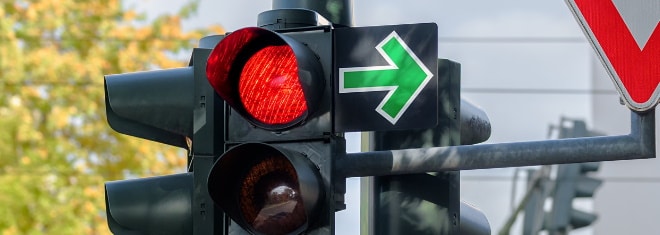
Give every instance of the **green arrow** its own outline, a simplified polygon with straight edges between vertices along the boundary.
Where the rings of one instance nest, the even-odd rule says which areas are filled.
[[[424,87],[433,77],[432,73],[412,51],[405,43],[395,31],[394,31],[377,45],[376,49],[390,65],[384,66],[355,67],[349,68],[339,68],[339,93],[369,92],[376,91],[389,91],[381,103],[377,106],[376,111],[394,125],[410,105],[416,98]]]

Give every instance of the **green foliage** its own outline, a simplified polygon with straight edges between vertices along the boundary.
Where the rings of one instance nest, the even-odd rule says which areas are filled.
[[[110,129],[105,118],[103,75],[161,68],[183,67],[187,62],[173,59],[170,55],[190,50],[203,35],[221,32],[222,28],[216,26],[211,29],[183,32],[181,26],[182,20],[193,15],[197,8],[197,1],[192,1],[181,9],[178,15],[163,15],[148,23],[140,14],[131,9],[126,9],[119,0],[21,0],[12,2],[0,1],[0,230],[0,234],[109,234],[105,219],[104,182],[134,176],[160,175],[184,171],[186,162],[185,151],[118,134]]]

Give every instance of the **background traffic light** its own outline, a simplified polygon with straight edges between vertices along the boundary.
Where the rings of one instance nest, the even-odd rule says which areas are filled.
[[[589,173],[598,171],[601,162],[584,163],[566,164],[558,165],[553,198],[552,209],[548,219],[547,229],[552,233],[566,233],[572,229],[585,227],[596,221],[597,215],[579,210],[574,208],[573,203],[575,198],[587,198],[592,197],[603,181],[589,176]],[[559,138],[566,138],[587,137],[600,135],[600,133],[588,130],[585,120],[570,120],[562,118],[558,127],[559,131]],[[568,122],[570,125],[563,125]]]
[[[573,202],[575,198],[583,198],[592,197],[602,183],[602,180],[594,178],[588,175],[590,172],[594,172],[598,170],[600,163],[597,161],[592,163],[580,163],[559,165],[558,168],[552,207],[547,227],[549,231],[553,234],[557,232],[562,233],[566,233],[571,230],[589,226],[598,219],[596,214],[584,212],[573,207]]]
[[[603,182],[602,180],[593,177],[588,174],[598,171],[601,162],[589,162],[585,163],[563,164],[557,166],[556,176],[554,181],[542,181],[537,187],[544,190],[550,186],[545,184],[553,183],[554,188],[551,193],[552,201],[552,206],[550,211],[545,214],[545,221],[542,227],[543,230],[547,230],[551,234],[566,234],[572,230],[588,226],[597,221],[597,215],[574,208],[574,199],[592,197]],[[551,131],[556,130],[558,134],[558,138],[572,138],[598,136],[603,134],[588,129],[585,121],[581,120],[564,118],[562,117],[558,126],[551,126]],[[535,229],[532,220],[535,220],[534,216],[544,216],[538,212],[540,207],[536,206],[536,208],[528,207],[526,211],[525,226],[526,231],[531,232]]]

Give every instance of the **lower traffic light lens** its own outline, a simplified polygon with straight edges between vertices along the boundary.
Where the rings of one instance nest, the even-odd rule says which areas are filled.
[[[292,49],[287,45],[273,45],[262,48],[250,57],[244,66],[239,79],[239,95],[242,103],[247,112],[259,122],[270,125],[279,125],[292,123],[303,116],[307,110],[306,101],[303,90],[298,77],[298,67],[295,55]]]
[[[231,148],[220,157],[211,170],[208,180],[208,192],[215,205],[221,208],[230,218],[252,234],[299,234],[314,225],[314,221],[318,218],[319,210],[324,190],[318,168],[306,156],[303,152],[285,147],[259,143],[246,143]]]
[[[295,170],[291,164],[285,157],[274,155],[267,157],[249,169],[241,186],[239,203],[245,219],[257,232],[267,234],[288,234],[293,232],[305,225],[307,216],[306,215],[301,195]]]

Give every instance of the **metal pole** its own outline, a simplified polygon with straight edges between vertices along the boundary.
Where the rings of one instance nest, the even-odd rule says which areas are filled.
[[[272,7],[274,10],[279,9],[289,9],[300,8],[312,10],[320,14],[331,22],[337,27],[346,27],[353,26],[353,18],[352,20],[353,11],[352,6],[354,1],[350,0],[273,0]]]
[[[541,231],[546,215],[545,216],[544,206],[546,199],[554,189],[554,185],[550,181],[550,173],[552,169],[552,166],[545,165],[547,166],[542,166],[541,171],[545,171],[543,176],[537,184],[535,188],[532,196],[526,204],[524,209],[523,226],[523,235],[534,235]],[[528,187],[532,187],[534,183],[531,175],[528,180]]]
[[[500,168],[509,167],[558,164],[588,162],[642,159],[655,157],[655,114],[653,109],[645,113],[632,112],[631,133],[627,135],[598,137],[593,137],[524,142],[460,146],[456,146],[353,153],[347,154],[345,158],[339,160],[337,167],[345,177],[353,177],[447,171]]]
[[[501,235],[506,235],[510,234],[510,231],[517,218],[519,213],[525,209],[530,201],[532,200],[537,189],[544,187],[543,182],[550,174],[550,166],[543,166],[540,170],[534,171],[535,173],[531,177],[530,182],[531,182],[523,198],[514,211],[509,217],[504,226],[500,230],[498,234]],[[545,199],[545,197],[542,198]],[[542,205],[542,203],[539,204]],[[527,216],[527,214],[524,215]]]

